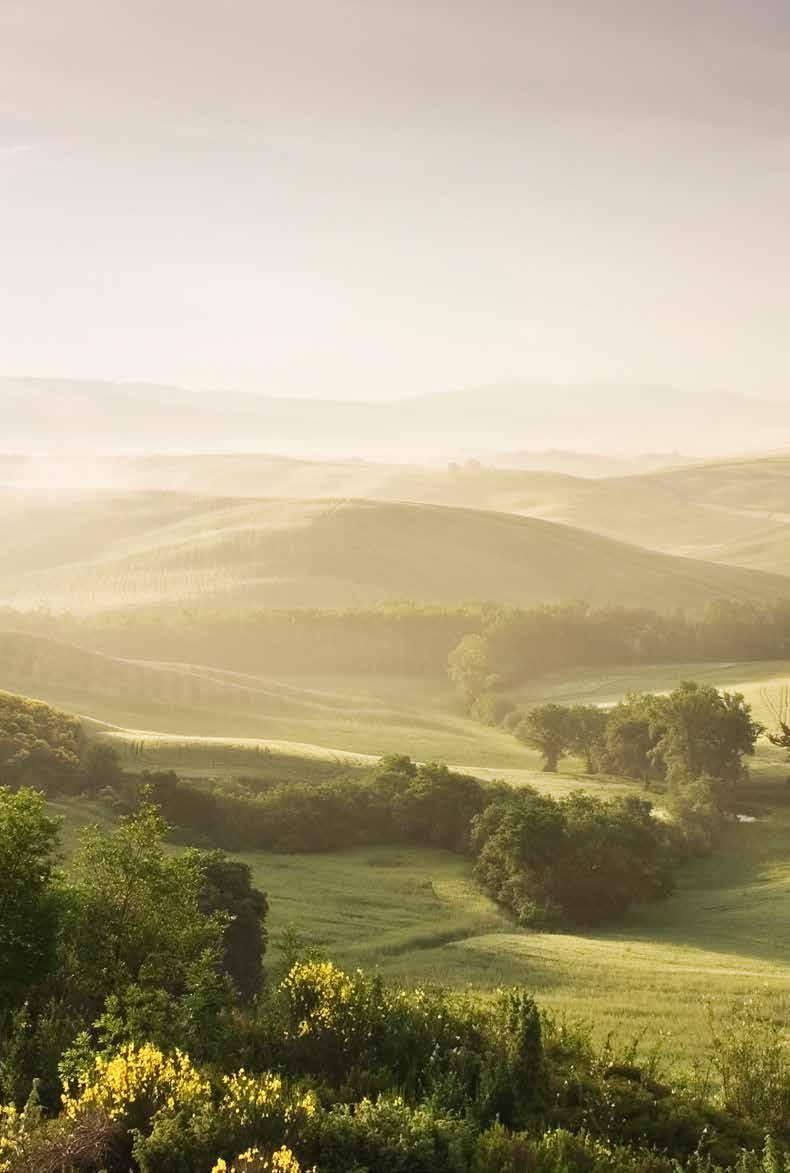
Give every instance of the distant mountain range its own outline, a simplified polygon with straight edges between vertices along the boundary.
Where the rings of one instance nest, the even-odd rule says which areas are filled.
[[[524,382],[445,392],[393,401],[368,402],[275,398],[253,393],[188,391],[177,387],[148,384],[0,377],[0,446],[6,451],[93,449],[107,451],[253,451],[328,456],[367,456],[447,460],[459,455],[550,448],[578,448],[587,452],[640,452],[661,450],[713,454],[759,446],[777,448],[790,441],[790,406],[724,392],[694,393],[671,388],[603,385],[557,386]]]

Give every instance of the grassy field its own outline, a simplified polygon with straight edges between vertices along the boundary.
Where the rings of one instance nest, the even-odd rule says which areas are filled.
[[[757,994],[770,1000],[779,1016],[786,1017],[790,977],[790,941],[785,915],[790,891],[790,790],[783,781],[787,768],[776,752],[762,747],[750,783],[742,789],[741,807],[757,821],[731,825],[718,852],[684,867],[676,891],[669,899],[638,909],[610,932],[536,934],[519,929],[474,886],[470,860],[441,851],[403,847],[363,848],[333,853],[281,855],[254,851],[242,855],[270,899],[271,965],[277,965],[282,934],[294,934],[346,967],[365,966],[410,983],[439,982],[486,991],[514,983],[526,985],[547,1008],[572,1017],[593,1018],[599,1036],[615,1030],[624,1038],[644,1030],[651,1041],[663,1036],[667,1050],[683,1062],[691,1062],[707,1044],[707,1003],[723,1009],[732,999]],[[67,853],[73,848],[80,827],[91,821],[108,821],[106,807],[65,799],[51,808],[65,817],[64,842]]]
[[[612,932],[543,934],[518,930],[472,883],[470,862],[442,852],[385,849],[352,851],[324,857],[253,855],[245,857],[271,896],[273,934],[289,926],[346,965],[376,966],[385,974],[418,983],[434,980],[457,986],[489,989],[513,983],[526,984],[546,1007],[573,1017],[594,1018],[598,1033],[646,1031],[652,1040],[665,1035],[667,1048],[685,1060],[693,1059],[707,1045],[707,1002],[721,1009],[734,998],[760,993],[779,1006],[790,991],[790,940],[785,926],[790,886],[790,794],[781,781],[783,766],[764,754],[743,803],[757,814],[758,822],[732,825],[718,853],[685,866],[673,897],[635,911]]]
[[[144,754],[125,759],[127,767],[154,765],[203,771],[231,765],[258,768],[260,754],[265,751],[349,758],[404,752],[418,760],[437,760],[495,769],[539,769],[539,757],[501,729],[486,727],[464,715],[454,694],[445,681],[421,681],[399,678],[376,678],[351,684],[347,678],[322,678],[311,683],[322,688],[319,702],[305,700],[286,714],[262,695],[258,709],[188,708],[131,698],[91,697],[90,714],[102,722],[123,727],[105,732],[122,751],[131,743],[143,743]],[[80,711],[72,691],[44,689],[42,698],[69,711]]]

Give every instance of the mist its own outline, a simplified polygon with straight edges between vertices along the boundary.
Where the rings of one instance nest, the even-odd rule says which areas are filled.
[[[126,5],[120,2],[30,0],[1,6],[0,65],[8,82],[0,123],[3,283],[0,293],[0,350],[4,374],[151,383],[333,400],[376,400],[499,384],[644,386],[737,393],[786,402],[787,232],[788,161],[785,140],[789,19],[784,5],[707,2],[688,5],[578,4],[358,4],[349,0],[301,1],[285,8],[268,3]]]

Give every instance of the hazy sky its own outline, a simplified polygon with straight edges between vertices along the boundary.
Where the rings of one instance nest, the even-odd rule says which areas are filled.
[[[0,0],[0,372],[145,379],[329,396],[388,396],[509,379],[616,380],[713,387],[790,397],[790,4],[785,0],[453,0]]]

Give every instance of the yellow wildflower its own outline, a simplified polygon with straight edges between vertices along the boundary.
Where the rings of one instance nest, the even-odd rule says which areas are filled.
[[[112,1058],[96,1057],[93,1069],[78,1077],[75,1087],[67,1087],[63,1100],[64,1112],[73,1118],[87,1107],[100,1107],[113,1119],[120,1119],[134,1106],[144,1104],[152,1114],[164,1108],[172,1110],[179,1106],[204,1102],[210,1097],[210,1085],[193,1066],[189,1056],[179,1051],[168,1056],[150,1044],[143,1044],[139,1049],[128,1043]]]

